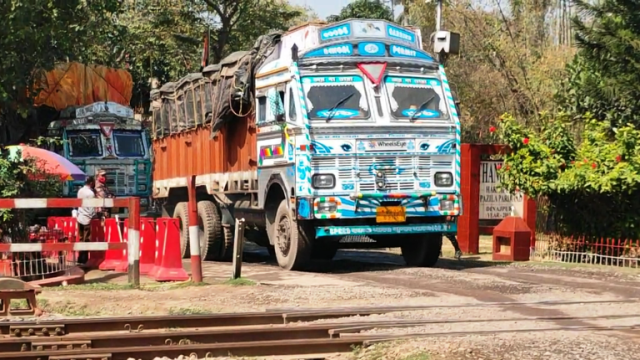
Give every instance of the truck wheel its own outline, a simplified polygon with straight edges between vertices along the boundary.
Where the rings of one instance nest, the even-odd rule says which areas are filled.
[[[269,227],[270,231],[269,236],[273,241],[276,256],[279,266],[286,270],[298,270],[308,263],[311,253],[311,240],[314,238],[313,233],[313,228],[303,222],[299,222],[292,217],[287,205],[288,200],[283,199],[277,209],[275,219],[273,226]]]
[[[203,259],[213,261],[226,261],[230,259],[232,254],[233,248],[226,245],[222,228],[220,212],[214,203],[210,201],[201,201],[197,203],[197,208],[199,221],[200,239],[201,255]]]
[[[332,260],[335,256],[338,250],[338,245],[333,243],[315,243],[311,252],[311,259],[318,260]]]
[[[433,267],[437,262],[441,252],[442,244],[442,234],[417,234],[415,235],[410,235],[409,239],[405,240],[401,248],[402,255],[407,265],[413,267]]]
[[[185,202],[181,202],[176,205],[173,215],[173,218],[178,218],[180,227],[180,246],[182,258],[187,258],[190,256],[188,228],[189,220],[188,204]]]

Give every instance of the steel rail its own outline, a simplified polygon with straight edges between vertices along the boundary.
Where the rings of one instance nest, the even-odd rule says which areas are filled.
[[[497,302],[469,303],[442,305],[417,305],[395,306],[370,307],[366,308],[370,311],[391,312],[425,310],[437,308],[464,308],[512,306],[528,306],[532,305],[551,306],[587,304],[596,304],[611,303],[611,304],[640,302],[640,298],[628,298],[626,299],[612,299],[583,301],[569,300],[562,300],[558,301],[554,300],[549,300],[526,302]],[[307,313],[311,313],[320,309],[314,308],[267,308],[265,312],[279,312],[292,314]],[[347,312],[356,310],[356,307],[341,307],[339,308],[322,308],[322,310],[330,312],[337,312],[342,311]],[[404,310],[391,310],[395,308],[400,308]]]
[[[87,333],[111,331],[120,331],[139,332],[145,330],[152,330],[172,328],[203,328],[260,325],[287,324],[287,313],[277,312],[252,312],[250,313],[229,313],[206,315],[149,316],[70,319],[34,322],[6,322],[0,323],[0,335],[9,335],[18,337],[41,336],[58,336],[79,333]],[[390,312],[364,308],[345,311],[325,311],[321,309],[308,313],[296,315],[296,321],[310,321],[364,315],[378,314]],[[398,308],[393,311],[402,311],[402,308]]]
[[[367,345],[377,342],[428,337],[460,336],[477,335],[489,335],[509,333],[539,332],[562,331],[617,331],[640,330],[640,323],[636,324],[620,326],[570,326],[543,328],[517,329],[487,330],[459,331],[438,332],[428,333],[406,333],[402,334],[392,333],[379,333],[361,334],[343,333],[339,334],[341,339],[348,339],[361,340]],[[371,339],[377,337],[382,339]]]
[[[500,302],[494,303],[479,303],[444,305],[367,307],[359,308],[350,307],[327,309],[280,309],[246,313],[227,313],[208,315],[146,316],[100,318],[66,319],[46,321],[4,322],[0,323],[0,335],[8,335],[20,337],[37,336],[59,336],[68,334],[113,331],[125,331],[136,332],[147,330],[174,328],[204,328],[238,326],[284,324],[301,321],[306,321],[388,313],[427,310],[437,308],[462,308],[467,307],[544,305],[551,306],[581,304],[621,303],[631,303],[640,301],[639,298],[628,299],[581,301]]]
[[[196,356],[200,358],[208,359],[219,356],[279,356],[342,352],[350,351],[353,346],[366,345],[379,342],[426,337],[447,336],[486,335],[501,333],[541,332],[556,331],[603,331],[636,330],[640,329],[640,324],[628,326],[571,326],[547,328],[518,329],[504,330],[488,330],[432,333],[378,334],[340,334],[340,338],[334,339],[306,339],[267,341],[233,342],[229,343],[143,346],[96,349],[86,349],[51,351],[12,352],[0,353],[0,359],[25,360],[69,360],[73,359],[110,360],[126,360],[130,358],[145,360],[151,360],[157,357],[163,357]]]
[[[373,329],[414,327],[438,324],[509,322],[551,321],[560,322],[576,320],[582,320],[638,318],[640,315],[604,315],[584,317],[558,316],[524,318],[478,319],[432,320],[391,320],[348,322],[333,322],[289,325],[229,327],[212,329],[181,331],[149,331],[138,333],[113,332],[109,333],[93,333],[71,336],[61,336],[42,338],[26,337],[12,337],[0,338],[0,352],[37,351],[53,351],[79,349],[94,349],[144,346],[180,345],[282,340],[301,339],[318,339],[334,337],[347,333],[354,333]]]

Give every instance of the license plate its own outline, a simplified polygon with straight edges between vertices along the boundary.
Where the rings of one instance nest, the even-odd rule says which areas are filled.
[[[376,215],[376,223],[398,223],[406,221],[406,211],[405,207],[401,206],[382,206],[377,208]]]

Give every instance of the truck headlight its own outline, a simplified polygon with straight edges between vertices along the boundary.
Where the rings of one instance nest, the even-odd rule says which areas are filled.
[[[440,210],[443,211],[453,211],[454,209],[454,205],[452,200],[440,200]]]
[[[335,187],[335,176],[331,174],[316,174],[312,176],[312,184],[314,188],[321,189],[331,189]]]
[[[333,213],[337,211],[337,203],[332,201],[329,201],[325,202],[319,202],[317,205],[317,213],[320,214],[329,214]]]
[[[434,176],[434,180],[436,186],[441,187],[449,187],[453,185],[453,177],[452,173],[448,172],[436,172]]]
[[[146,191],[147,187],[146,185],[138,185],[138,191]]]

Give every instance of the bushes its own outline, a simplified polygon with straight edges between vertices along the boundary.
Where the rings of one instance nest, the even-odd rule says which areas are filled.
[[[504,155],[504,164],[501,170],[504,188],[511,192],[521,190],[532,197],[545,196],[550,202],[553,219],[559,232],[573,235],[640,239],[640,132],[631,125],[613,129],[608,122],[595,121],[588,115],[584,116],[585,129],[580,135],[583,140],[578,147],[570,130],[569,116],[561,114],[554,119],[546,118],[542,128],[536,130],[523,128],[510,114],[502,116],[495,129],[494,134],[500,142],[509,146],[513,152]]]

